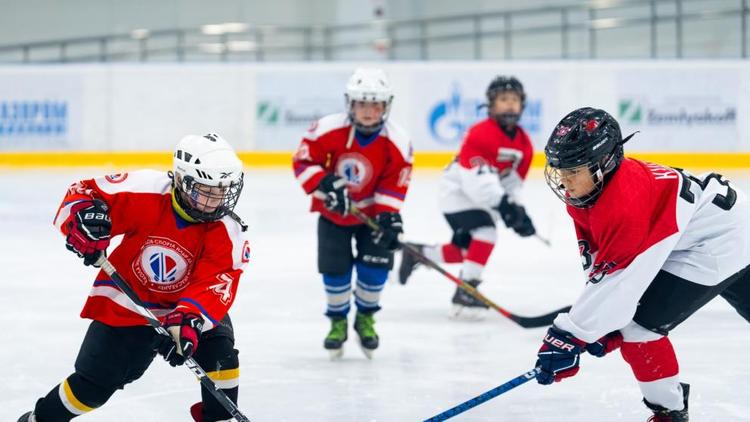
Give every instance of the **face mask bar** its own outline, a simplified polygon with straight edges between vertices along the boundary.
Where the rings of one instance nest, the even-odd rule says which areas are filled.
[[[604,177],[601,167],[598,163],[593,165],[584,165],[572,168],[562,169],[551,167],[548,163],[545,167],[544,173],[546,183],[557,197],[566,204],[578,208],[587,208],[591,206],[601,193],[604,183]],[[569,172],[574,173],[579,172],[588,167],[593,184],[593,187],[591,191],[584,195],[576,197],[572,197],[567,191],[562,181],[564,179],[563,172]],[[612,160],[611,155],[608,161]]]
[[[218,220],[233,211],[237,203],[244,184],[244,175],[237,181],[233,182],[226,186],[211,186],[198,183],[190,176],[185,176],[178,184],[177,190],[178,194],[176,199],[187,215],[196,220],[205,222]]]

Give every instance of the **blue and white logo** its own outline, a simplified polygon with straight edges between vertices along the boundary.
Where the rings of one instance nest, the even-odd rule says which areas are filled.
[[[486,116],[486,110],[481,107],[485,102],[482,98],[463,98],[459,83],[454,83],[452,91],[449,98],[440,101],[431,108],[428,117],[428,125],[432,136],[438,143],[450,145],[456,145],[460,143],[467,129],[478,120]]]
[[[0,137],[35,137],[64,136],[68,134],[69,118],[68,102],[64,101],[30,100],[0,100]]]
[[[454,82],[452,91],[449,98],[437,102],[429,111],[428,122],[430,134],[438,143],[448,145],[459,145],[465,133],[473,124],[487,116],[487,109],[483,105],[487,103],[484,97],[468,97],[464,96],[458,83]],[[540,135],[543,110],[541,99],[527,99],[523,113],[521,117],[520,124],[529,134],[533,138]]]

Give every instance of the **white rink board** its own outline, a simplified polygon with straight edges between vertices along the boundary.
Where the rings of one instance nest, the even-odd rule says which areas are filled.
[[[253,421],[420,421],[511,379],[532,367],[545,329],[522,329],[495,313],[479,323],[451,321],[447,316],[453,285],[434,272],[418,270],[406,287],[391,283],[385,288],[377,325],[383,345],[368,362],[351,340],[347,345],[344,360],[331,363],[321,345],[328,326],[324,313],[324,289],[315,268],[315,216],[307,212],[308,203],[290,171],[249,171],[237,212],[249,223],[253,255],[232,311],[241,363],[240,406]],[[0,172],[0,232],[4,245],[0,259],[2,344],[0,359],[5,364],[0,389],[0,421],[13,421],[73,370],[73,363],[88,322],[77,317],[96,273],[64,248],[64,241],[50,223],[69,183],[79,178],[102,174],[102,170],[49,172]],[[583,283],[574,233],[561,204],[549,191],[535,172],[525,192],[526,205],[541,234],[551,237],[551,249],[533,239],[520,239],[502,229],[481,289],[499,304],[518,314],[538,315],[572,302]],[[691,383],[691,421],[750,421],[747,382],[749,372],[750,326],[719,298],[672,332],[684,380]],[[645,421],[648,415],[628,366],[617,353],[602,359],[584,356],[578,376],[546,388],[532,381],[465,413],[455,421]],[[75,420],[88,421],[188,421],[188,407],[199,398],[199,386],[185,368],[172,368],[158,359],[143,378],[119,392],[102,408]],[[437,172],[417,171],[403,211],[407,239],[430,242],[447,241],[451,234],[436,206]],[[750,174],[726,174],[749,192]]]
[[[115,151],[170,150],[178,139],[188,133],[219,132],[239,150],[293,151],[311,121],[327,113],[338,112],[344,108],[343,90],[348,77],[357,65],[382,66],[390,76],[395,95],[391,117],[409,131],[416,151],[455,151],[466,128],[486,113],[477,107],[485,101],[484,92],[491,78],[498,74],[515,75],[524,83],[528,96],[522,123],[528,130],[537,149],[542,147],[555,124],[568,112],[583,105],[604,108],[621,121],[624,133],[640,130],[631,151],[686,152],[695,151],[750,152],[750,64],[746,61],[680,61],[585,61],[443,62],[227,64],[107,64],[0,67],[0,150],[74,150]],[[32,131],[19,132],[27,123]]]

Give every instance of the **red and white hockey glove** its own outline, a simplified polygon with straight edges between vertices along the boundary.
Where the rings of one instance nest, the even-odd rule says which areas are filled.
[[[92,201],[84,201],[74,204],[71,208],[71,217],[68,223],[68,235],[66,239],[66,248],[75,253],[84,260],[84,265],[93,265],[98,259],[102,253],[106,253],[106,249],[109,245],[112,224],[108,212],[108,207],[103,201],[96,199]]]
[[[535,365],[539,370],[536,376],[538,383],[547,385],[552,383],[561,381],[562,379],[576,375],[579,370],[580,355],[586,345],[586,343],[567,332],[551,326],[544,338],[542,345],[538,352],[538,359]]]
[[[186,359],[192,356],[197,349],[199,340],[204,322],[203,317],[191,312],[174,311],[165,316],[164,328],[170,333],[171,337],[159,336],[156,348],[158,352],[172,366],[182,365]]]

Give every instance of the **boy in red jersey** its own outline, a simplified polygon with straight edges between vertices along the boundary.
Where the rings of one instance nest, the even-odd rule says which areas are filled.
[[[719,294],[744,318],[750,322],[750,205],[746,195],[716,172],[695,176],[685,171],[623,157],[623,145],[630,137],[623,139],[617,121],[602,109],[581,108],[565,116],[554,129],[545,149],[548,162],[545,177],[550,188],[565,203],[574,223],[587,282],[582,293],[569,312],[559,315],[543,340],[536,362],[538,383],[547,385],[578,373],[580,355],[584,350],[599,357],[620,347],[622,356],[630,366],[642,392],[646,406],[653,412],[650,421],[669,422],[688,421],[688,385],[680,382],[678,361],[668,335],[670,331]]]
[[[239,379],[238,351],[234,347],[233,328],[227,312],[234,301],[240,276],[249,257],[249,246],[244,237],[245,226],[233,211],[243,187],[243,165],[229,144],[216,134],[202,136],[188,135],[175,148],[173,172],[144,170],[79,181],[70,187],[53,222],[66,238],[66,247],[81,257],[85,265],[93,265],[106,250],[112,236],[123,235],[122,242],[111,253],[109,259],[141,300],[162,322],[173,337],[162,336],[149,326],[127,297],[102,270],[98,274],[81,315],[92,320],[75,363],[75,371],[36,403],[35,409],[21,417],[21,422],[53,422],[66,421],[100,407],[119,389],[142,376],[158,352],[173,366],[182,364],[191,355],[233,402],[237,402]],[[202,401],[191,408],[192,417],[199,422],[230,420],[230,414],[202,387]]]
[[[373,314],[380,309],[379,298],[393,263],[393,251],[399,247],[399,235],[402,231],[402,221],[399,213],[409,185],[412,165],[412,152],[410,142],[404,130],[387,118],[393,97],[390,85],[384,72],[379,69],[357,69],[347,83],[345,98],[348,112],[326,116],[314,123],[304,136],[293,161],[295,175],[305,192],[312,197],[311,211],[320,213],[318,224],[318,270],[322,274],[327,296],[327,315],[331,321],[331,328],[323,344],[334,360],[343,354],[342,347],[347,338],[352,272],[356,267],[357,281],[354,293],[357,310],[354,327],[359,337],[361,348],[369,359],[379,344],[379,338],[374,328]],[[374,232],[348,211],[352,205],[377,221],[382,231]],[[356,256],[352,251],[352,237],[356,240]]]
[[[440,183],[440,206],[453,232],[451,243],[431,246],[411,244],[433,261],[443,263],[462,263],[461,279],[475,288],[481,283],[481,276],[495,245],[496,235],[495,222],[501,218],[507,227],[524,237],[534,235],[535,229],[521,202],[521,189],[528,172],[533,153],[532,144],[526,132],[518,123],[525,104],[526,97],[522,84],[515,77],[499,76],[492,80],[487,89],[488,117],[469,128],[455,160],[445,171]],[[477,316],[479,310],[488,309],[486,305],[457,287],[452,299],[454,315]],[[420,262],[408,253],[404,253],[399,270],[399,280],[403,285]]]

